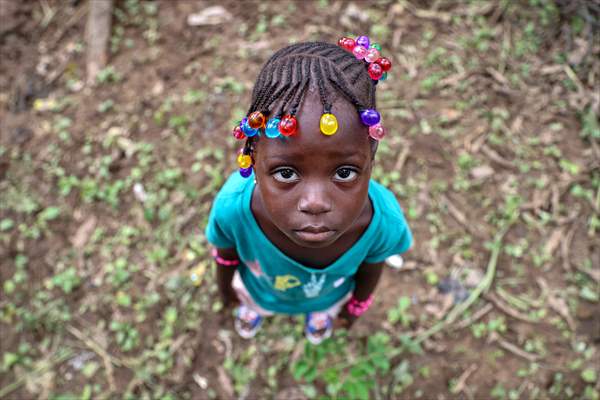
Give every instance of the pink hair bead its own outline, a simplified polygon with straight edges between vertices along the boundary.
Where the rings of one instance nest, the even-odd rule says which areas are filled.
[[[368,50],[366,56],[365,55],[365,60],[370,63],[375,61],[380,58],[380,54],[378,50],[376,48],[372,48]]]
[[[369,135],[374,139],[379,141],[380,140],[385,136],[385,130],[383,126],[379,123],[369,127]]]
[[[353,49],[352,51],[355,57],[360,60],[364,59],[367,54],[367,49],[364,47],[360,45],[356,45]]]

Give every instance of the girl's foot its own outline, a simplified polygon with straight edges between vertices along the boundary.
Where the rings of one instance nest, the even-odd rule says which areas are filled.
[[[305,332],[306,337],[312,344],[317,345],[323,341],[331,336],[333,328],[333,322],[331,317],[326,313],[316,312],[308,313],[306,317]]]
[[[236,331],[242,338],[249,339],[255,336],[259,329],[264,318],[254,311],[244,305],[240,305],[235,312],[235,317],[234,326]]]

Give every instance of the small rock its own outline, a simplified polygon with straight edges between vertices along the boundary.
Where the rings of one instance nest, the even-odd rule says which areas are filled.
[[[147,199],[147,194],[145,191],[144,186],[140,183],[139,182],[134,184],[133,189],[134,195],[137,200],[142,203],[144,203]]]
[[[197,373],[194,373],[192,376],[197,385],[202,389],[205,390],[208,388],[208,379],[202,376]]]
[[[213,6],[205,9],[197,13],[192,14],[188,15],[187,20],[187,24],[190,26],[208,26],[221,24],[229,21],[233,18],[232,14],[227,11],[224,7],[220,6]]]
[[[94,358],[95,354],[92,352],[87,351],[83,351],[68,361],[68,364],[74,369],[78,371],[82,369],[85,365],[86,362]]]
[[[469,268],[466,272],[463,279],[464,283],[465,286],[469,289],[471,289],[477,287],[481,282],[484,278],[484,275],[482,271],[478,269],[473,269]]]
[[[82,224],[80,226],[71,240],[74,248],[79,250],[83,248],[96,227],[97,219],[96,217],[92,215]]]
[[[356,28],[356,21],[364,23],[367,22],[369,18],[367,13],[363,10],[365,9],[358,7],[355,3],[350,3],[344,11],[340,17],[340,23],[344,26],[348,28]]]
[[[455,279],[450,277],[445,277],[438,285],[438,289],[440,293],[445,294],[451,294],[453,297],[454,303],[460,303],[466,300],[469,296],[469,292],[461,282]]]
[[[493,175],[495,172],[493,168],[487,165],[480,165],[482,166],[475,167],[471,169],[470,174],[472,178],[477,179],[483,179]]]

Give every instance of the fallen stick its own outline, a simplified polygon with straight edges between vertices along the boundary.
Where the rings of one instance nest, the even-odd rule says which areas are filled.
[[[447,196],[441,194],[441,201],[447,208],[451,216],[461,225],[473,236],[480,238],[486,236],[476,227],[478,226],[473,226],[469,223],[467,218],[462,211],[457,208],[450,200]]]
[[[511,317],[525,322],[532,323],[536,323],[539,322],[518,311],[512,308],[506,304],[499,298],[493,294],[488,294],[483,297],[488,300],[501,311]]]
[[[477,368],[477,364],[472,364],[464,371],[458,379],[456,385],[449,391],[453,394],[456,394],[460,393],[465,389],[466,381],[470,376]]]
[[[92,350],[102,358],[105,369],[105,372],[110,389],[112,392],[116,392],[117,388],[114,378],[114,370],[112,364],[116,366],[122,366],[123,362],[111,355],[104,349],[96,343],[91,339],[84,335],[81,331],[76,328],[72,326],[68,326],[67,329],[70,333],[85,344]]]
[[[524,358],[530,362],[534,362],[540,359],[540,356],[527,352],[521,349],[517,346],[511,343],[499,336],[496,332],[492,332],[490,335],[491,342],[497,341],[500,346],[501,347],[506,350],[517,356]]]
[[[493,309],[493,304],[487,303],[486,305],[469,317],[462,320],[453,327],[454,331],[455,330],[463,329],[469,326],[474,322],[480,319]]]
[[[492,252],[488,264],[485,276],[476,288],[472,291],[467,300],[462,303],[457,304],[446,316],[444,320],[439,322],[420,334],[415,339],[416,343],[421,343],[433,335],[439,332],[455,321],[457,317],[463,313],[484,293],[490,288],[494,278],[498,259],[502,246],[502,241],[508,230],[516,220],[518,220],[519,214],[516,212],[501,231],[496,234],[492,248]]]
[[[111,30],[112,0],[105,0],[101,1],[91,1],[88,16],[86,30],[86,42],[88,47],[86,64],[87,74],[87,82],[91,84],[95,82],[96,76],[101,69],[106,65],[108,57],[107,50]]]
[[[28,377],[43,372],[52,367],[59,364],[73,355],[72,350],[68,349],[64,354],[58,356],[54,361],[47,364],[43,364],[39,367],[34,370],[30,373],[19,376],[14,382],[0,389],[0,399],[2,399],[10,393],[19,388],[26,381]]]

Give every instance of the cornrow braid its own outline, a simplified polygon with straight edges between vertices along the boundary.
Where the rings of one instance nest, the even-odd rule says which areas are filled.
[[[264,65],[259,74],[252,92],[251,105],[247,114],[260,110],[265,116],[271,115],[276,118],[281,118],[284,113],[295,114],[301,105],[307,91],[311,88],[317,89],[325,113],[330,113],[333,101],[337,96],[342,96],[359,111],[366,109],[375,109],[375,82],[369,76],[365,62],[356,58],[352,53],[334,44],[322,42],[308,42],[290,45],[275,52]],[[260,135],[255,135],[246,139],[244,151],[252,151]],[[377,142],[372,140],[375,149]]]

